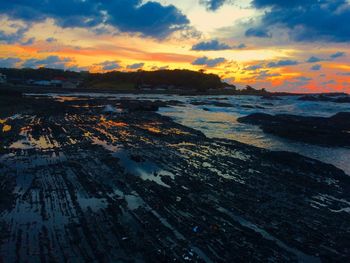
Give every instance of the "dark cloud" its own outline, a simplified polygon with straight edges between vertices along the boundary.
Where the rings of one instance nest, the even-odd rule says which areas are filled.
[[[323,67],[319,64],[315,64],[317,65],[314,65],[309,69],[313,71],[318,71]]]
[[[11,33],[6,33],[5,31],[1,30],[0,31],[0,42],[7,44],[21,43],[23,39],[25,34],[28,30],[28,27],[19,27],[15,32]]]
[[[214,67],[226,61],[226,59],[221,57],[220,58],[208,59],[210,58],[203,56],[205,57],[198,58],[194,61],[191,63],[194,65],[205,65],[209,67]]]
[[[336,84],[336,81],[332,79],[324,82],[322,82],[322,85],[329,85]]]
[[[202,51],[219,50],[225,50],[230,49],[232,48],[228,45],[224,43],[221,43],[217,40],[213,40],[206,42],[202,42],[195,44],[192,48],[192,50],[198,51]]]
[[[298,61],[292,60],[282,60],[275,62],[271,62],[267,64],[267,67],[271,68],[276,67],[280,67],[289,66],[298,65],[299,63]]]
[[[147,2],[145,3],[141,0],[116,0],[112,1],[98,0],[87,0],[83,1],[77,0],[48,0],[44,1],[38,0],[18,0],[14,1],[0,1],[0,14],[5,14],[11,18],[24,20],[28,23],[42,21],[48,18],[54,19],[57,25],[64,27],[84,27],[88,28],[95,27],[99,25],[111,25],[123,32],[141,33],[142,35],[160,38],[164,38],[176,30],[183,29],[189,24],[189,20],[177,8],[172,5],[164,6],[156,2]]]
[[[270,7],[289,8],[302,5],[305,4],[309,4],[316,1],[310,0],[293,0],[289,1],[283,0],[253,0],[252,3],[255,7],[260,8]]]
[[[129,65],[126,67],[129,69],[139,69],[143,67],[144,65],[144,63],[137,63]]]
[[[340,72],[342,73],[337,73],[338,76],[350,76],[350,72]]]
[[[104,61],[104,62],[97,64],[97,65],[101,66],[103,70],[107,71],[114,70],[121,68],[121,67],[118,62],[114,61]]]
[[[262,64],[258,64],[256,65],[252,65],[245,68],[245,70],[254,71],[258,69],[264,68],[263,67],[263,65]]]
[[[17,63],[21,62],[21,59],[17,58],[9,57],[7,58],[0,58],[0,68],[13,68],[15,67]]]
[[[31,38],[28,39],[28,40],[21,43],[22,45],[27,46],[31,45],[35,42],[35,38],[33,37]]]
[[[302,77],[298,77],[294,79],[301,81],[309,82],[313,79],[309,77],[305,77],[301,76]]]
[[[234,47],[234,48],[239,49],[243,49],[247,47],[244,43],[240,43],[242,44],[239,44],[235,46]]]
[[[305,86],[309,84],[312,80],[312,78],[301,76],[299,77],[297,77],[285,80],[286,81],[283,81],[282,85],[278,86],[276,89],[280,91],[293,92],[304,92],[305,90]]]
[[[247,37],[251,37],[266,38],[271,38],[272,36],[270,32],[269,34],[269,31],[263,28],[250,28],[245,32],[245,36]]]
[[[230,2],[227,0],[200,0],[200,3],[205,6],[207,10],[211,11],[215,11],[217,10],[227,2]]]
[[[58,40],[56,38],[50,37],[46,39],[46,42],[51,43],[55,42]]]
[[[330,58],[335,59],[339,57],[343,57],[347,55],[346,54],[345,52],[337,52],[335,53],[331,55],[330,54]]]
[[[109,15],[106,22],[115,26],[120,30],[126,32],[141,32],[143,35],[161,38],[165,37],[177,30],[183,29],[190,23],[186,16],[181,13],[174,5],[164,6],[156,2],[149,2],[142,4],[142,0],[119,0],[117,1],[109,1],[104,6]]]
[[[278,73],[272,73],[266,70],[262,71],[260,71],[259,74],[259,76],[255,79],[260,80],[264,80],[270,77],[277,77],[282,75]]]
[[[291,37],[297,41],[317,41],[324,40],[338,42],[346,42],[350,41],[350,27],[348,26],[350,23],[350,3],[346,0],[296,0],[292,1],[280,0],[254,0],[252,3],[255,8],[267,8],[262,18],[261,27],[265,28],[269,28],[273,26],[281,26],[289,29]]]
[[[324,61],[324,59],[318,57],[312,56],[305,62],[310,63],[314,63],[322,61]]]
[[[22,65],[23,68],[35,68],[42,67],[60,69],[65,69],[66,67],[66,63],[71,61],[71,59],[67,58],[61,58],[57,56],[49,56],[43,59],[29,59],[25,61],[24,62]]]

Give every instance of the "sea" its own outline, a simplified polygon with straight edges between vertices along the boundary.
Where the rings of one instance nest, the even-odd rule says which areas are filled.
[[[271,150],[294,152],[323,162],[331,164],[341,169],[348,175],[350,175],[350,148],[342,147],[331,147],[321,146],[295,141],[264,133],[258,126],[240,123],[236,119],[254,113],[283,114],[291,114],[305,116],[312,116],[329,117],[339,112],[350,112],[350,103],[323,102],[298,100],[298,96],[282,96],[277,100],[266,100],[259,96],[196,96],[162,95],[149,94],[145,95],[125,94],[97,93],[76,93],[58,94],[48,93],[47,96],[62,100],[83,97],[89,97],[94,98],[101,97],[123,99],[157,100],[164,101],[174,100],[182,102],[180,105],[160,108],[158,112],[162,115],[170,117],[176,122],[203,132],[207,136],[213,138],[221,138],[234,140],[254,146]],[[229,104],[229,106],[217,106],[211,105],[216,102],[220,102]],[[26,94],[31,96],[35,96],[40,94]],[[192,105],[193,102],[201,105]]]

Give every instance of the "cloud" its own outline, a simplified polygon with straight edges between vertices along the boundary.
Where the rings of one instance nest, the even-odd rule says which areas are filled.
[[[31,39],[30,37],[27,41],[20,43],[25,46],[29,46],[33,44],[35,42],[35,38],[33,36]]]
[[[321,85],[329,85],[336,84],[336,81],[334,80],[329,80],[321,83],[323,84]]]
[[[325,60],[314,56],[312,56],[305,62],[310,63],[314,63],[319,62]]]
[[[166,37],[175,31],[183,29],[189,25],[189,21],[186,16],[173,5],[163,5],[157,2],[145,2],[141,0],[117,0],[113,1],[95,0],[74,1],[68,0],[48,0],[44,1],[38,0],[18,0],[14,1],[0,1],[0,14],[4,14],[11,18],[25,21],[29,24],[35,22],[43,21],[48,18],[54,19],[55,23],[63,28],[70,27],[92,28],[101,25],[110,25],[122,32],[139,33],[143,35],[158,38],[162,38]]]
[[[215,11],[219,9],[221,7],[227,2],[229,1],[225,0],[200,0],[200,4],[201,4],[205,6],[207,10],[211,11]]]
[[[322,67],[322,65],[318,64],[314,65],[310,68],[310,70],[315,71],[319,71]]]
[[[10,57],[6,58],[0,58],[0,68],[12,68],[16,67],[16,64],[22,61],[20,60],[22,59],[17,58]]]
[[[145,63],[136,63],[134,64],[128,65],[127,68],[130,69],[139,69],[143,67]]]
[[[77,65],[72,65],[74,66],[70,66],[65,69],[65,70],[78,72],[85,71],[89,71],[89,67],[80,67]]]
[[[338,76],[350,76],[350,72],[340,72],[342,73],[337,73]]]
[[[271,68],[276,67],[280,67],[289,66],[298,65],[299,63],[298,61],[292,60],[282,60],[275,62],[271,62],[267,64],[267,67]]]
[[[120,0],[118,1],[108,1],[104,6],[110,16],[109,16],[106,22],[116,27],[120,30],[126,32],[139,32],[146,36],[150,36],[158,38],[163,38],[171,34],[172,32],[183,29],[190,23],[186,16],[181,13],[176,7],[172,5],[164,6],[156,2],[148,2],[144,3],[140,0]]]
[[[337,58],[346,56],[346,53],[344,52],[337,52],[335,53],[330,55],[330,58],[335,59]]]
[[[280,91],[295,92],[305,92],[305,86],[309,84],[312,80],[312,78],[301,76],[299,77],[297,77],[290,79],[285,80],[281,85],[276,88],[276,89]]]
[[[350,27],[348,26],[350,23],[350,5],[348,0],[296,0],[292,1],[278,0],[253,0],[252,5],[259,9],[265,9],[260,26],[264,28],[270,28],[276,26],[288,29],[290,37],[297,41],[318,41],[322,40],[338,42],[350,42]]]
[[[71,62],[71,59],[69,58],[61,58],[57,56],[49,56],[43,59],[34,59],[34,58],[26,60],[22,65],[23,68],[35,68],[42,67],[60,69],[64,69],[66,68],[66,64],[67,62]]]
[[[28,31],[28,27],[20,27],[13,33],[6,33],[5,31],[1,30],[0,31],[0,42],[4,42],[6,44],[10,44],[21,43],[23,42],[24,34]]]
[[[244,43],[240,43],[242,44],[239,44],[233,47],[234,48],[239,49],[243,49],[247,47]]]
[[[258,64],[256,65],[252,65],[245,68],[245,70],[254,71],[258,69],[264,68],[263,67],[263,65],[262,64]]]
[[[261,28],[250,28],[245,32],[245,36],[247,37],[251,37],[266,38],[270,38],[272,37],[271,33],[268,32],[268,30]]]
[[[57,42],[57,39],[53,37],[50,37],[46,39],[46,42],[50,43]]]
[[[278,73],[270,73],[269,71],[265,70],[260,72],[259,71],[259,76],[255,79],[260,80],[264,80],[270,77],[277,77],[282,75]]]
[[[205,57],[197,58],[194,62],[193,60],[192,65],[205,65],[209,67],[214,67],[226,61],[226,59],[221,57],[212,59],[208,59],[210,58],[203,56]]]
[[[114,61],[105,61],[96,65],[101,66],[104,71],[108,71],[115,70],[121,68],[121,67],[118,62]]]
[[[198,51],[202,51],[219,50],[225,50],[230,49],[232,48],[228,45],[224,43],[221,43],[217,40],[213,40],[206,42],[204,41],[196,44],[192,46],[192,50]]]

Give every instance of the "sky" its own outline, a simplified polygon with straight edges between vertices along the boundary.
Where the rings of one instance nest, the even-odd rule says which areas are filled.
[[[248,85],[273,91],[304,92],[350,92],[350,0],[151,0],[13,0],[0,2],[0,67],[34,68],[46,67],[77,71],[104,72],[116,70],[122,71],[172,69],[206,70],[205,72],[218,74],[223,80],[241,87]]]

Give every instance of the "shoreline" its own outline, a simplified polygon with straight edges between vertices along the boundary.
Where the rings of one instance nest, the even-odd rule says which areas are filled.
[[[58,261],[68,261],[74,258],[83,261],[101,260],[105,262],[128,261],[139,259],[150,262],[159,261],[183,261],[187,258],[195,262],[239,261],[249,256],[253,261],[278,260],[282,258],[289,261],[308,260],[322,261],[331,258],[337,261],[345,260],[349,255],[346,241],[350,230],[348,209],[343,200],[350,200],[350,179],[344,172],[330,165],[294,153],[270,151],[230,140],[208,138],[203,133],[175,122],[155,112],[157,103],[137,101],[90,99],[86,108],[86,100],[76,100],[59,102],[49,98],[32,99],[24,98],[14,98],[12,103],[14,108],[8,115],[21,114],[4,121],[13,129],[3,134],[5,139],[1,141],[2,155],[0,159],[0,171],[2,175],[1,193],[6,193],[7,207],[1,210],[0,222],[8,236],[1,237],[0,256],[9,262],[15,259],[36,262],[40,259],[47,261],[55,255]],[[104,111],[106,104],[122,110],[115,113]],[[24,238],[30,234],[31,239]]]
[[[0,88],[0,92],[9,92],[32,93],[36,93],[40,94],[49,93],[103,93],[120,94],[149,95],[168,95],[191,96],[249,96],[272,97],[297,96],[301,96],[310,95],[310,96],[323,94],[323,95],[327,96],[327,95],[331,96],[336,94],[331,92],[329,93],[296,93],[276,92],[272,92],[260,93],[235,91],[225,90],[212,90],[205,92],[198,92],[194,90],[166,90],[162,91],[156,90],[123,90],[105,89],[101,89],[79,88],[69,89],[50,87],[51,88],[36,86],[38,87],[30,86],[10,86],[2,85]]]

